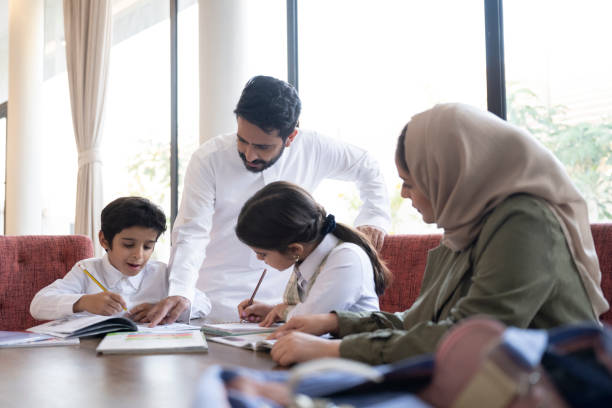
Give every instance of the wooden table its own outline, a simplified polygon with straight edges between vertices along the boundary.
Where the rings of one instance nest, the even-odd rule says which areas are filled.
[[[101,407],[127,407],[131,408],[150,407],[190,407],[199,378],[205,369],[212,365],[240,366],[262,369],[278,368],[267,352],[253,352],[208,341],[209,353],[130,355],[96,355],[95,349],[101,338],[82,338],[80,345],[32,348],[0,349],[0,408],[15,407],[23,408],[62,407],[92,408]]]

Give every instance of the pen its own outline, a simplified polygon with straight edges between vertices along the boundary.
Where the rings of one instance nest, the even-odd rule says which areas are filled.
[[[79,265],[79,266],[87,276],[89,276],[93,282],[97,284],[104,292],[108,292],[108,290],[85,268],[80,264]],[[127,310],[126,308],[122,306],[122,309],[127,312]]]
[[[247,307],[252,305],[253,303],[254,298],[266,273],[268,269],[264,269],[260,278],[254,290],[252,295],[247,304]]]

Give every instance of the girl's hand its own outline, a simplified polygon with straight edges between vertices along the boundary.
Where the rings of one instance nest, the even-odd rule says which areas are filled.
[[[260,324],[260,326],[265,327],[269,327],[274,323],[283,320],[284,313],[288,306],[286,303],[282,303],[273,307]]]
[[[241,319],[251,322],[261,322],[268,314],[272,310],[273,306],[264,303],[258,302],[254,302],[249,306],[249,299],[244,299],[238,306],[238,313]]]
[[[157,304],[151,303],[143,303],[136,306],[129,311],[130,317],[133,321],[141,323],[145,323],[149,322],[147,315],[151,308],[152,308]]]
[[[73,306],[73,312],[77,313],[78,312],[86,311],[94,314],[107,316],[119,313],[128,306],[127,305],[123,298],[118,294],[111,292],[101,292],[95,294],[83,295]]]
[[[292,318],[285,324],[279,327],[276,331],[271,334],[268,338],[273,339],[278,339],[286,335],[291,332],[296,331],[312,334],[319,336],[328,333],[334,334],[338,329],[338,319],[336,313],[330,313],[328,314],[320,314],[296,316]]]
[[[341,340],[329,340],[303,333],[297,332],[291,332],[277,340],[271,351],[271,355],[274,361],[283,366],[287,365],[324,357],[340,357],[339,349]]]

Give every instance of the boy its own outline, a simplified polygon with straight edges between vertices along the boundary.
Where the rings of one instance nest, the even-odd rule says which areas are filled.
[[[121,197],[108,204],[101,212],[101,229],[99,233],[99,242],[107,253],[101,258],[92,258],[80,261],[67,273],[63,279],[59,279],[39,291],[31,301],[30,312],[35,319],[44,320],[55,320],[74,313],[85,312],[102,315],[111,315],[127,310],[134,321],[144,322],[149,309],[168,294],[168,273],[166,264],[154,260],[149,261],[158,238],[166,229],[166,217],[158,207],[145,198],[137,197]],[[210,312],[211,304],[198,290],[190,315],[188,310],[180,316],[182,321],[191,318],[203,317]],[[94,279],[84,272],[85,268]]]

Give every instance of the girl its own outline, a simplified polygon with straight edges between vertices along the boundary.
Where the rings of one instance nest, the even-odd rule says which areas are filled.
[[[389,272],[366,237],[355,229],[340,223],[336,223],[333,215],[327,215],[323,207],[316,203],[308,192],[293,183],[279,181],[271,183],[260,190],[244,204],[239,215],[236,230],[237,237],[254,251],[259,259],[281,271],[293,266],[293,272],[286,287],[282,304],[272,305],[245,300],[238,305],[238,312],[242,318],[265,326],[297,315],[327,312],[334,310],[346,310],[354,312],[379,310],[378,295],[382,294],[390,279]]]

